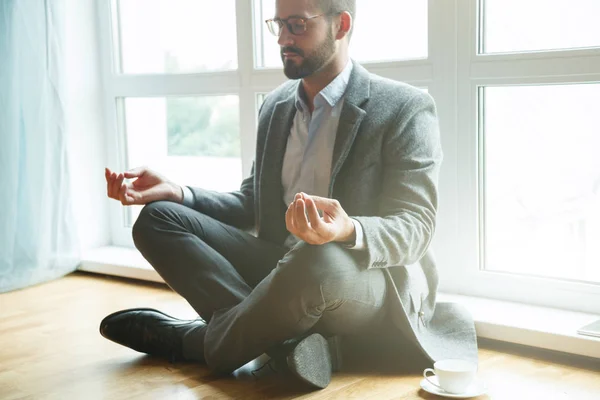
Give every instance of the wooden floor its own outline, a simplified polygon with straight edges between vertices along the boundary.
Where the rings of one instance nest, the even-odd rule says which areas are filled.
[[[438,399],[419,389],[420,375],[416,373],[337,373],[330,386],[323,391],[307,392],[288,380],[277,377],[255,380],[248,372],[251,366],[239,370],[235,376],[215,377],[204,366],[190,363],[172,364],[143,355],[105,340],[98,332],[99,321],[106,315],[116,310],[132,307],[154,307],[181,318],[195,317],[194,313],[184,300],[164,286],[77,273],[54,282],[23,290],[0,295],[0,399],[198,399],[266,399]],[[506,399],[510,400],[545,399],[600,399],[600,361],[546,353],[489,342],[480,343],[480,378],[488,385],[489,393],[476,399]]]

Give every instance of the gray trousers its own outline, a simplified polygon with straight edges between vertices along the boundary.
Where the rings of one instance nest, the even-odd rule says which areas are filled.
[[[385,312],[386,284],[383,272],[378,269],[367,270],[361,262],[361,251],[348,249],[334,243],[317,246],[301,242],[291,249],[259,239],[244,231],[220,222],[195,210],[173,202],[160,201],[145,205],[133,228],[133,239],[137,248],[172,289],[184,297],[200,316],[208,322],[208,329],[201,336],[187,335],[184,340],[184,351],[194,352],[194,348],[204,348],[204,358],[208,366],[215,371],[230,372],[286,340],[298,337],[309,332],[317,332],[326,336],[337,335],[354,335],[373,330],[383,321]]]

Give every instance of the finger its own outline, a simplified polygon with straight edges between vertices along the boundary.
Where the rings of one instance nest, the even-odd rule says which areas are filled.
[[[299,222],[297,216],[299,204],[297,199],[292,203],[290,211],[291,224],[294,231],[297,236],[301,234],[298,223]]]
[[[130,195],[127,191],[125,196],[127,201],[129,205],[139,204],[143,204],[133,196]]]
[[[286,227],[290,233],[295,234],[295,230],[293,226],[293,210],[294,202],[291,202],[286,211],[285,217],[286,223]]]
[[[107,168],[105,168],[105,176],[107,184],[107,196],[110,197],[111,179],[111,171]]]
[[[116,173],[114,172],[112,172],[110,176],[110,185],[109,189],[110,197],[117,200],[119,199],[118,196],[118,191],[115,190],[116,186],[117,177],[118,177]]]
[[[123,183],[123,174],[121,173],[116,176],[114,181],[113,184],[113,195],[114,193],[116,199],[119,200],[120,200],[119,195],[122,183]]]
[[[124,183],[125,187],[125,190],[123,198],[127,205],[143,205],[150,201],[146,198],[148,198],[149,194],[138,191],[129,183]]]
[[[118,197],[114,189],[114,185],[117,177],[115,172],[111,172],[107,183],[108,187],[107,188],[109,197],[118,200]]]
[[[308,216],[310,220],[310,224],[312,228],[316,233],[321,234],[320,230],[323,228],[323,224],[318,212],[317,207],[311,197],[305,200]]]
[[[125,172],[124,175],[125,177],[129,179],[139,177],[143,175],[146,172],[147,168],[145,167],[138,167],[136,168],[135,168]]]
[[[127,185],[124,183],[122,183],[119,192],[119,200],[121,201],[122,205],[128,205],[127,196],[126,198],[127,192]]]
[[[329,214],[335,215],[338,214],[341,209],[341,206],[338,200],[316,196],[311,196],[311,199],[314,201],[317,208],[326,212]]]
[[[298,231],[302,234],[308,232],[310,228],[308,220],[306,216],[306,208],[305,203],[303,199],[300,199],[295,202],[294,221],[295,226]]]
[[[143,205],[149,202],[146,195],[140,192],[133,189],[129,186],[128,186],[124,196],[126,201],[128,205]]]
[[[298,200],[294,202],[290,211],[295,234],[298,238],[310,244],[319,244],[314,241],[314,234],[311,229],[309,222],[306,216],[306,210],[304,202],[300,197]]]
[[[329,242],[333,239],[334,235],[334,227],[328,223],[329,218],[322,218],[319,214],[319,212],[312,198],[307,199],[307,211],[309,215],[311,222],[311,226],[315,236],[318,237],[319,243],[317,244],[323,244]]]
[[[121,188],[120,187],[119,199],[123,205],[144,205],[147,203],[151,202],[153,198],[157,200],[160,199],[160,194],[157,194],[155,190],[149,189],[144,191],[140,191],[133,187],[132,183],[124,182]]]
[[[333,199],[328,198],[314,195],[310,196],[310,197],[315,203],[319,209],[324,206],[328,206],[331,203]]]

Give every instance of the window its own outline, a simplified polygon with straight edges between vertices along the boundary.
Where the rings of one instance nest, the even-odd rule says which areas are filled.
[[[357,21],[351,42],[350,52],[355,59],[361,62],[373,62],[424,59],[428,56],[428,16],[427,1],[421,0],[357,0]],[[265,25],[259,23],[256,30],[257,40],[257,66],[262,67],[279,67],[281,63],[276,37],[269,33]],[[256,13],[259,22],[275,17],[275,1],[269,0],[256,0],[259,4]]]
[[[483,31],[482,53],[518,52],[559,49],[569,49],[600,46],[600,25],[598,21],[600,14],[600,2],[593,0],[482,0]]]
[[[217,2],[206,0],[100,0],[99,6],[106,98],[107,119],[114,128],[109,139],[109,166],[120,171],[146,164],[179,184],[223,191],[235,190],[250,171],[254,156],[257,114],[265,95],[284,81],[277,39],[267,32],[264,20],[274,16],[275,1],[260,0],[248,1],[225,0]],[[357,27],[353,42],[362,59],[374,61],[427,58],[428,17],[426,2],[380,0],[370,3],[360,0],[358,8],[364,8],[365,27]],[[111,203],[114,244],[132,247],[131,230],[141,207],[124,207]],[[426,66],[405,66],[399,61],[395,70],[372,62],[371,69],[381,75],[426,87],[430,79],[430,68]],[[410,34],[419,40],[406,41],[402,46],[379,47],[370,44],[387,35]],[[387,9],[391,13],[379,13],[379,7]]]
[[[357,0],[357,20],[350,47],[350,52],[359,62],[368,62],[425,59],[428,55],[428,2],[421,0],[398,0],[394,1],[384,0]]]
[[[442,286],[445,291],[477,296],[495,298],[591,313],[600,313],[600,262],[598,246],[600,222],[600,164],[595,150],[600,146],[600,134],[596,109],[600,96],[600,49],[573,50],[577,48],[600,45],[595,34],[597,24],[588,15],[598,15],[596,2],[588,1],[567,2],[561,1],[517,1],[480,0],[458,2],[456,26],[457,32],[456,130],[440,121],[446,157],[440,184],[441,205],[436,241]],[[451,102],[437,101],[441,116],[452,108]]]
[[[482,171],[480,184],[483,189],[482,220],[484,264],[485,270],[600,283],[600,166],[600,134],[596,110],[600,101],[600,84],[581,84],[577,85],[514,86],[508,87],[484,87],[480,92],[484,115],[481,135],[482,151]]]
[[[356,24],[351,44],[351,56],[375,74],[423,88],[436,100],[444,157],[439,186],[440,204],[433,246],[438,260],[441,291],[517,301],[600,314],[600,166],[595,149],[600,147],[597,107],[600,102],[600,31],[595,20],[600,6],[597,0],[482,0],[448,1],[402,0],[357,0]],[[275,16],[275,0],[168,0],[99,0],[99,9],[108,140],[109,167],[121,170],[147,163],[178,183],[221,190],[235,190],[250,171],[255,151],[257,115],[266,94],[285,81],[276,38],[267,31],[264,20]],[[110,202],[114,245],[132,246],[131,227],[138,211]]]
[[[247,55],[242,46],[238,46],[238,31],[243,23],[235,17],[239,7],[235,0],[212,1],[204,0],[104,0],[98,2],[104,65],[105,94],[108,126],[113,128],[109,137],[109,167],[119,171],[146,165],[182,185],[198,186],[213,190],[228,191],[237,189],[252,164],[254,145],[255,105],[240,85],[240,73],[250,65],[246,62],[238,62],[240,54]],[[132,246],[131,229],[142,207],[122,207],[111,203],[112,210],[113,242],[118,245]]]
[[[117,27],[116,60],[121,60],[117,68],[124,73],[134,74],[183,73],[237,69],[237,51],[235,9],[235,1],[231,0],[212,1],[208,0],[117,0],[115,18],[118,23]],[[217,35],[219,40],[202,40]]]
[[[175,181],[212,190],[223,191],[237,190],[242,179],[242,171],[240,153],[239,118],[239,101],[237,96],[224,96],[141,98],[133,98],[119,99],[124,109],[125,128],[123,133],[127,143],[127,167],[146,165]],[[132,226],[138,216],[141,206],[126,207],[128,214],[127,226]],[[216,175],[213,171],[220,171]]]

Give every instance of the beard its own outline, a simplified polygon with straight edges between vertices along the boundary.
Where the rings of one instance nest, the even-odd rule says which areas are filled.
[[[335,48],[335,41],[332,33],[330,30],[327,38],[310,54],[306,57],[304,51],[296,47],[283,47],[280,52],[284,67],[284,72],[287,78],[292,79],[301,79],[311,75],[321,69],[334,52]],[[297,66],[294,59],[285,59],[282,53],[295,53],[302,57],[302,60]]]

